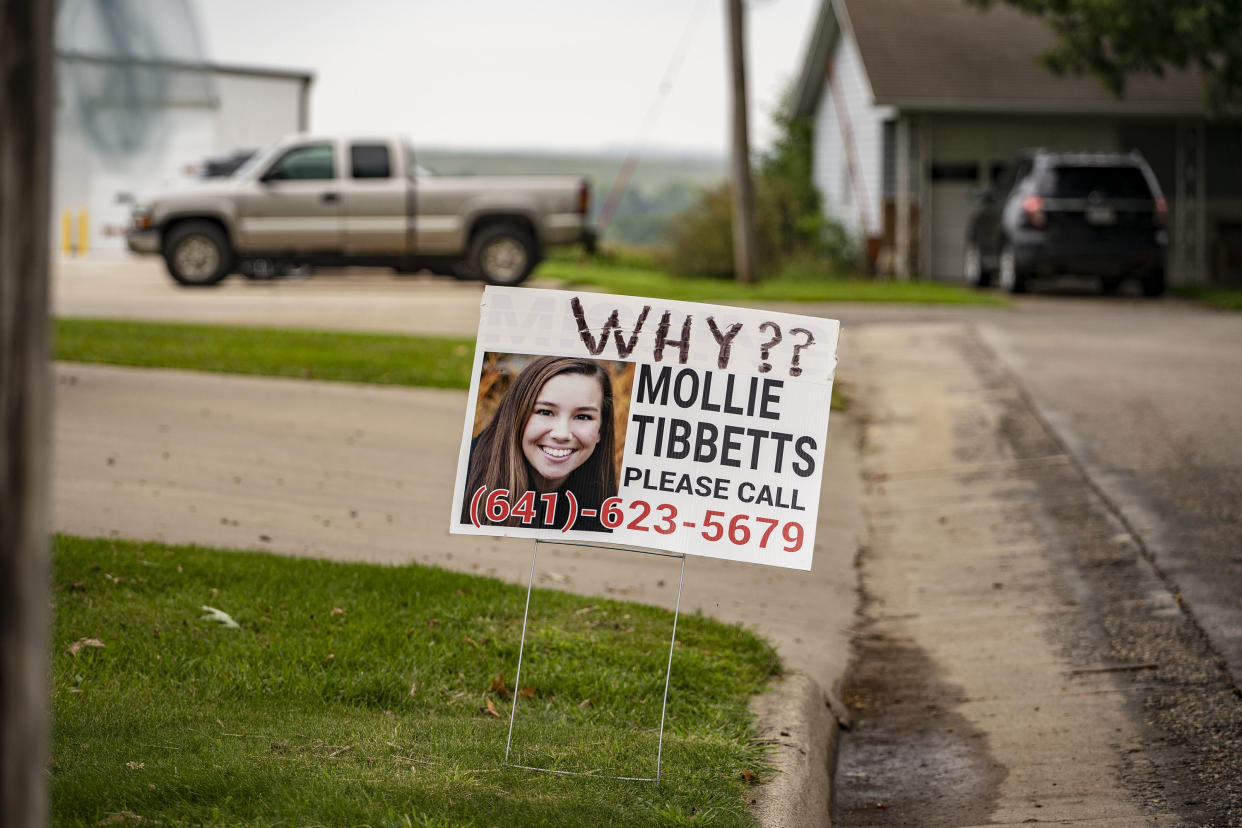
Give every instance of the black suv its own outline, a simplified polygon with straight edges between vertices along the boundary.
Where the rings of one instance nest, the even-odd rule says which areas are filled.
[[[1038,150],[1020,154],[998,174],[991,189],[979,195],[979,207],[968,223],[963,273],[970,284],[987,287],[995,278],[1000,287],[1016,293],[1025,292],[1032,277],[1069,275],[1099,278],[1104,292],[1114,291],[1126,277],[1138,279],[1146,296],[1162,295],[1165,285],[1167,203],[1147,162],[1137,153],[1058,153]]]

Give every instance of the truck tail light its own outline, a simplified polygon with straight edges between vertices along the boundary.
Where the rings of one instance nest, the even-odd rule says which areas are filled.
[[[1047,217],[1044,208],[1044,201],[1039,195],[1029,195],[1021,200],[1021,209],[1026,220],[1031,226],[1038,227],[1043,227],[1047,222]]]
[[[1167,225],[1168,211],[1168,207],[1166,199],[1162,196],[1155,197],[1154,205],[1153,220],[1157,227],[1163,227]]]
[[[578,193],[578,199],[577,208],[580,215],[585,216],[589,213],[591,198],[590,185],[588,180],[584,179],[580,182]]]

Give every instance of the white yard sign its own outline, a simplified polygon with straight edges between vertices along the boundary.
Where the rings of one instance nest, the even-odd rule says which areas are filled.
[[[489,287],[485,290],[451,518],[451,532],[620,544],[808,570],[811,566],[839,328],[838,321],[733,307],[578,292]]]

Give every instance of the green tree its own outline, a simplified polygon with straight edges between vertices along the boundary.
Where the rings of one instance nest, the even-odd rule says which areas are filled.
[[[1203,73],[1208,106],[1216,110],[1228,104],[1242,102],[1242,2],[1236,0],[964,0],[970,5],[986,8],[999,1],[1043,19],[1056,35],[1056,45],[1042,56],[1044,64],[1055,73],[1091,73],[1118,97],[1124,93],[1127,76],[1148,72],[1161,76],[1170,69],[1198,69]]]
[[[826,220],[811,176],[813,131],[810,119],[794,119],[787,114],[791,108],[784,106],[773,116],[778,133],[770,148],[756,159],[754,176],[757,259],[763,276],[774,276],[796,263],[798,272],[821,278],[851,269],[856,259],[856,246],[843,229]],[[666,233],[669,241],[668,266],[672,272],[686,276],[733,277],[732,206],[729,184],[723,183],[702,192],[697,200],[673,219]]]

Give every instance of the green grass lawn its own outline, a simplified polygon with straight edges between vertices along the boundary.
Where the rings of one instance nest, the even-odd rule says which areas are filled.
[[[66,318],[57,319],[53,353],[57,360],[366,383],[457,388],[469,388],[469,371],[473,361],[474,339],[336,332],[295,329],[258,328]]]
[[[469,389],[474,343],[471,339],[424,336],[383,335],[317,331],[62,318],[55,321],[54,359],[65,361],[350,382]],[[834,384],[831,409],[845,410],[848,404],[842,391]]]
[[[1222,310],[1237,311],[1242,311],[1242,290],[1221,288],[1183,287],[1178,287],[1173,289],[1176,294]]]
[[[540,265],[535,275],[602,292],[690,301],[739,303],[754,302],[863,302],[1008,306],[1010,302],[998,294],[938,282],[881,282],[858,279],[772,278],[753,286],[743,286],[729,280],[673,277],[659,268],[633,263],[619,265],[573,260],[561,257],[547,260]]]
[[[576,825],[752,824],[744,772],[765,773],[763,749],[753,744],[747,701],[780,669],[777,654],[753,633],[699,616],[682,616],[677,631],[660,785],[612,780],[607,775],[652,776],[672,613],[650,607],[539,590],[533,596],[511,761],[593,774],[568,777],[510,768],[503,761],[526,590],[497,581],[413,565],[394,568],[127,541],[89,540],[63,536],[54,539],[52,810],[56,825],[121,824],[287,826],[319,825],[470,826]],[[203,605],[228,613],[239,629],[204,617]]]

